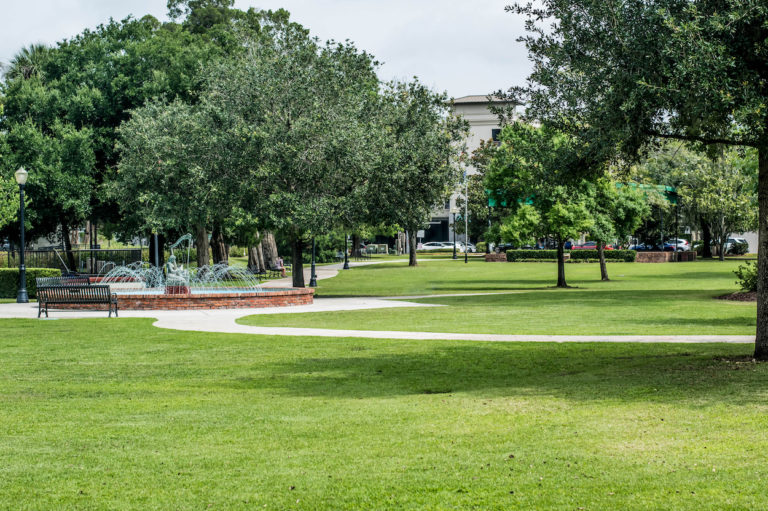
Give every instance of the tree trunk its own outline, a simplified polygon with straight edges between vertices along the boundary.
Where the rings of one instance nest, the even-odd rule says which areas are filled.
[[[198,268],[211,264],[210,263],[208,234],[205,225],[197,225],[195,231],[196,237],[195,242],[197,253],[197,264]]]
[[[299,238],[292,241],[292,285],[296,288],[304,288],[305,286],[303,268],[303,240]]]
[[[702,220],[701,224],[702,232],[702,257],[712,259],[711,243],[712,239],[710,227],[708,223]]]
[[[160,268],[164,267],[165,261],[164,256],[165,236],[161,234],[157,235],[158,244],[158,248],[157,252],[159,261],[155,261],[155,235],[151,233],[149,235],[149,259],[152,264]]]
[[[416,255],[416,251],[417,239],[416,234],[418,230],[412,229],[407,231],[407,235],[409,238],[409,266],[414,267],[418,265]]]
[[[263,250],[263,244],[261,240],[255,247],[256,251],[256,263],[259,268],[266,269],[266,268]]]
[[[567,288],[568,286],[566,282],[565,275],[564,250],[565,241],[558,237],[557,240],[558,275],[557,280],[557,288]]]
[[[768,263],[768,143],[758,149],[759,167],[758,190],[759,219],[758,264],[757,307],[757,321],[755,351],[755,358],[762,360],[768,360],[768,302]]]
[[[258,258],[258,250],[256,246],[250,245],[247,248],[247,259],[248,257],[247,268],[251,271],[255,271],[260,268]]]
[[[214,225],[211,237],[211,249],[214,264],[228,263],[228,256],[224,240],[223,233],[219,226]]]
[[[263,262],[266,268],[273,268],[276,266],[278,257],[279,257],[277,247],[273,233],[269,231],[263,231],[261,234],[261,242],[263,257]]]
[[[359,235],[357,234],[353,234],[352,237],[352,253],[353,257],[359,257],[361,249],[360,248],[361,239]]]
[[[608,281],[610,280],[608,276],[607,269],[605,254],[605,242],[601,241],[597,243],[598,251],[598,256],[600,265],[601,281]]]
[[[724,261],[725,257],[725,242],[723,239],[718,245],[718,257],[720,261]]]
[[[65,252],[66,264],[70,272],[77,272],[78,270],[77,266],[72,249],[69,226],[65,220],[61,222],[62,235],[62,239],[64,246]]]

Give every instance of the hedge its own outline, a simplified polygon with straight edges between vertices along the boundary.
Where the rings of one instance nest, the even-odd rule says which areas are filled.
[[[507,250],[507,262],[520,262],[524,260],[557,260],[557,250]],[[636,257],[636,251],[630,250],[604,250],[606,260],[622,261],[627,262],[634,262]],[[571,260],[598,260],[598,250],[575,250],[573,251],[566,251],[570,256]]]
[[[0,268],[0,298],[16,298],[18,292],[19,272],[18,268]],[[26,285],[29,297],[33,299],[36,295],[36,278],[41,277],[52,277],[61,276],[61,272],[59,269],[45,268],[26,268]]]
[[[615,260],[627,262],[635,262],[637,252],[633,250],[605,250],[604,252],[606,260]],[[598,259],[598,250],[574,250],[570,252],[571,259]]]

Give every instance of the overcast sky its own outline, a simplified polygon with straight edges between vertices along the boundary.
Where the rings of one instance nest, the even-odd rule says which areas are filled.
[[[523,83],[530,69],[525,49],[516,39],[523,31],[523,23],[512,14],[503,12],[510,0],[236,0],[236,6],[242,9],[253,7],[264,9],[284,8],[291,12],[292,18],[310,29],[313,34],[323,39],[352,40],[358,47],[371,53],[384,64],[379,75],[384,79],[419,77],[425,84],[456,97],[472,94],[483,94]],[[52,44],[113,18],[121,19],[131,14],[138,17],[149,13],[162,20],[166,19],[166,0],[4,0],[0,20],[0,61],[6,62],[22,47],[37,42]]]

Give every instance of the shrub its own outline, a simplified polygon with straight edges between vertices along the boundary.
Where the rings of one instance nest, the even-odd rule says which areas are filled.
[[[748,292],[751,291],[757,291],[758,273],[756,262],[750,262],[745,265],[741,265],[733,272],[737,277],[736,283],[740,285],[741,289]]]
[[[736,243],[732,244],[728,251],[728,255],[744,255],[748,253],[748,249],[749,247],[747,243]]]
[[[507,261],[510,262],[525,260],[557,260],[557,250],[544,250],[522,249],[515,249],[506,251],[507,257]]]
[[[486,242],[478,242],[476,245],[476,249],[478,253],[484,253],[486,250]]]
[[[634,262],[636,258],[636,251],[632,250],[605,250],[604,252],[606,260],[622,261],[627,262]],[[598,259],[598,250],[575,250],[570,252],[571,255],[571,259]]]
[[[539,260],[557,260],[557,250],[518,250],[507,250],[507,262],[517,262]],[[634,262],[636,258],[636,252],[632,250],[605,250],[605,256],[606,260],[630,262]],[[598,254],[597,250],[576,250],[565,252],[570,254],[570,259],[574,261],[585,260],[598,260]]]
[[[0,268],[0,298],[16,298],[18,292],[19,272],[18,268]],[[28,294],[30,298],[36,297],[36,278],[43,277],[54,277],[61,276],[61,270],[52,268],[26,268],[26,285]]]

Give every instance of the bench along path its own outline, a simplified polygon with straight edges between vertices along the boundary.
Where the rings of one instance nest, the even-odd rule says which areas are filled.
[[[237,318],[257,314],[282,314],[401,307],[438,307],[438,305],[378,298],[316,298],[314,304],[301,306],[253,309],[173,311],[121,311],[121,317],[140,318],[155,318],[155,327],[187,331],[251,334],[279,336],[307,336],[337,338],[488,341],[499,342],[621,342],[644,343],[754,343],[754,336],[722,335],[626,335],[604,336],[544,335],[511,335],[393,331],[320,329],[316,328],[268,327],[241,325],[236,322]],[[37,303],[19,304],[0,304],[0,318],[35,318],[37,314]],[[83,311],[64,310],[55,312],[53,319],[102,318],[100,313],[93,311]]]

